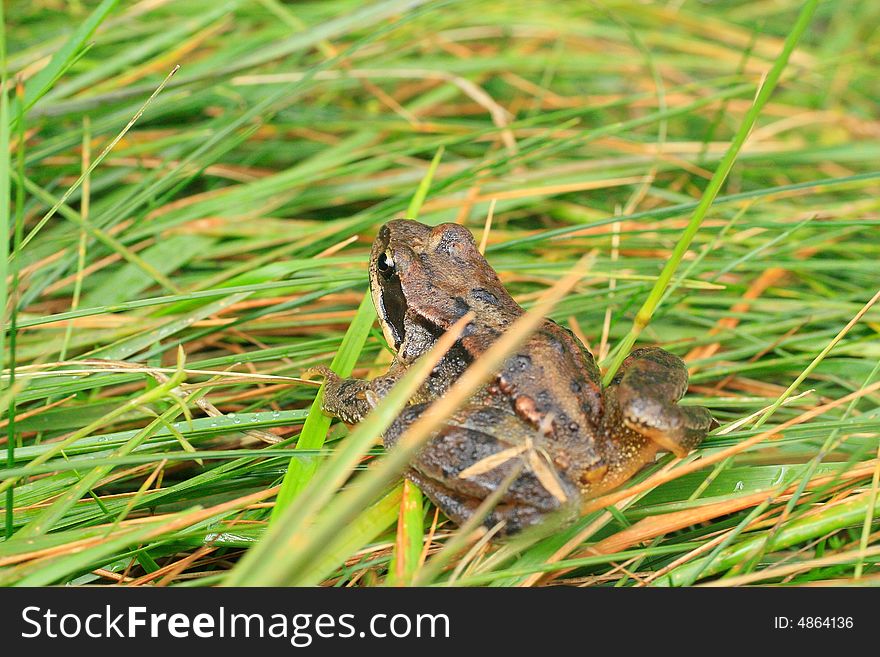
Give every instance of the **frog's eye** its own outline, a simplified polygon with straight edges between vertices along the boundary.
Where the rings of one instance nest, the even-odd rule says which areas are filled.
[[[393,274],[395,266],[393,259],[388,251],[382,254],[381,254],[377,262],[377,269],[384,277],[388,278]]]

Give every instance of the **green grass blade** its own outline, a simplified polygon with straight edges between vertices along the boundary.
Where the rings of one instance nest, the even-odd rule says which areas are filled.
[[[11,224],[10,219],[11,197],[10,193],[11,167],[9,151],[9,102],[6,90],[7,80],[6,25],[4,8],[0,5],[0,229],[2,236],[0,240],[0,279],[3,283],[0,287],[0,369],[4,368],[7,362],[5,340],[7,325],[6,313],[8,292],[6,284],[9,258],[9,239]],[[6,539],[12,535],[13,523],[14,491],[10,488],[6,493],[5,504],[6,508],[4,525]],[[11,468],[14,464],[14,434],[11,423],[7,435],[7,466]],[[10,406],[14,409],[14,397],[10,397]],[[12,381],[8,387],[12,389]]]
[[[818,5],[818,0],[808,0],[802,8],[773,66],[761,84],[755,99],[740,125],[728,149],[711,179],[686,228],[666,263],[648,297],[638,312],[630,331],[619,344],[603,378],[605,385],[609,384],[644,328],[648,325],[668,285],[726,179],[762,110],[775,89],[794,49],[807,28]]]
[[[359,357],[375,317],[371,297],[367,294],[363,297],[356,314],[331,364],[331,368],[341,377],[349,376]],[[292,458],[278,494],[271,518],[274,523],[292,501],[308,484],[314,475],[318,465],[318,461]],[[295,449],[303,449],[314,450],[322,447],[332,419],[322,412],[323,386],[322,384],[312,404]]]
[[[69,65],[70,61],[75,59],[101,24],[119,3],[119,0],[103,0],[92,12],[86,20],[80,24],[67,41],[53,56],[47,65],[29,80],[25,88],[22,111],[23,114],[30,108],[50,89],[52,85]]]
[[[315,586],[332,574],[348,558],[377,537],[395,521],[403,500],[402,485],[396,487],[378,501],[369,507],[352,523],[344,527],[316,560],[309,565],[309,569],[297,584],[301,586]]]

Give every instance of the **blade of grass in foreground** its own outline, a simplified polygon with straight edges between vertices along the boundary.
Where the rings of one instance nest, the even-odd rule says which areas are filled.
[[[660,274],[648,297],[638,312],[630,331],[619,344],[604,377],[605,386],[609,384],[641,333],[650,321],[667,287],[734,164],[738,155],[764,106],[774,91],[791,54],[809,24],[818,4],[818,0],[810,0],[803,7],[774,64],[760,88],[754,101],[742,122],[728,149],[711,179],[691,219]]]
[[[36,517],[18,532],[17,536],[21,538],[29,538],[46,534],[65,514],[74,505],[97,485],[100,480],[112,471],[113,465],[95,466],[87,473],[79,477],[77,483],[69,487],[64,494],[55,500]],[[180,410],[176,405],[170,408],[161,416],[142,429],[132,438],[113,452],[110,458],[127,456],[145,441],[164,423],[177,416]],[[183,380],[184,376],[182,371],[168,381],[175,385]]]
[[[396,486],[378,501],[366,509],[351,523],[345,526],[314,561],[310,566],[314,573],[316,581],[321,581],[332,574],[335,570],[360,548],[373,540],[398,517],[398,510],[404,502],[403,493],[403,486],[410,482],[404,481],[403,485]]]
[[[410,584],[414,573],[418,567],[424,538],[423,513],[423,496],[421,490],[412,481],[404,480],[398,516],[398,524],[395,543],[393,548],[387,583],[400,586]],[[412,198],[407,210],[406,217],[413,219],[417,219],[430,189],[431,183],[444,153],[444,149],[442,145],[435,154],[426,173]]]
[[[472,315],[467,314],[439,339],[431,351],[416,362],[364,420],[360,422],[303,490],[298,504],[288,504],[276,517],[259,544],[248,552],[231,572],[224,584],[228,586],[253,585],[287,579],[287,572],[300,562],[304,554],[301,543],[309,543],[311,525],[314,517],[343,485],[365,454],[398,415],[439,360],[452,347]],[[333,526],[336,533],[342,525],[338,523]]]
[[[334,358],[329,367],[342,378],[350,375],[359,357],[375,317],[370,294],[365,294]],[[270,525],[275,522],[288,505],[308,484],[318,467],[318,461],[313,459],[291,458],[290,462],[270,518]],[[323,383],[313,402],[297,442],[295,449],[320,449],[323,445],[332,419],[323,413],[321,406],[324,388]]]
[[[419,565],[424,540],[423,497],[419,488],[412,482],[407,479],[403,482],[397,517],[398,524],[387,581],[388,585],[405,586],[412,583],[413,576]]]

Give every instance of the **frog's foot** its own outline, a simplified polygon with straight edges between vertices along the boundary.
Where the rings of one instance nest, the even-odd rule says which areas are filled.
[[[681,406],[677,404],[687,390],[688,373],[684,362],[676,356],[657,347],[635,349],[627,358],[612,381],[624,425],[679,457],[683,456],[700,444],[709,431],[719,425],[706,408],[693,406]]]
[[[340,380],[339,375],[335,373],[332,369],[326,366],[319,365],[317,366],[313,366],[306,369],[302,372],[302,378],[306,379],[310,379],[314,376],[322,376],[327,382]]]
[[[354,424],[360,421],[378,404],[379,398],[372,386],[372,381],[360,379],[343,379],[327,368],[323,368],[328,373],[318,372],[326,375],[322,405],[322,410],[326,413],[334,416],[349,424]]]
[[[325,376],[325,381],[322,408],[324,412],[339,418],[350,425],[361,421],[379,402],[390,390],[403,373],[403,369],[393,368],[387,373],[371,380],[350,378],[342,378],[327,367],[318,367],[311,370]]]

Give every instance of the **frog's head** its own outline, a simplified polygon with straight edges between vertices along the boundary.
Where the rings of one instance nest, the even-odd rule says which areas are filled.
[[[371,292],[384,334],[389,344],[397,350],[403,342],[409,322],[419,322],[438,333],[447,329],[457,320],[470,310],[474,310],[478,316],[500,306],[515,304],[479,250],[469,230],[457,224],[447,223],[433,227],[410,220],[393,220],[382,226],[373,245],[370,264]]]

